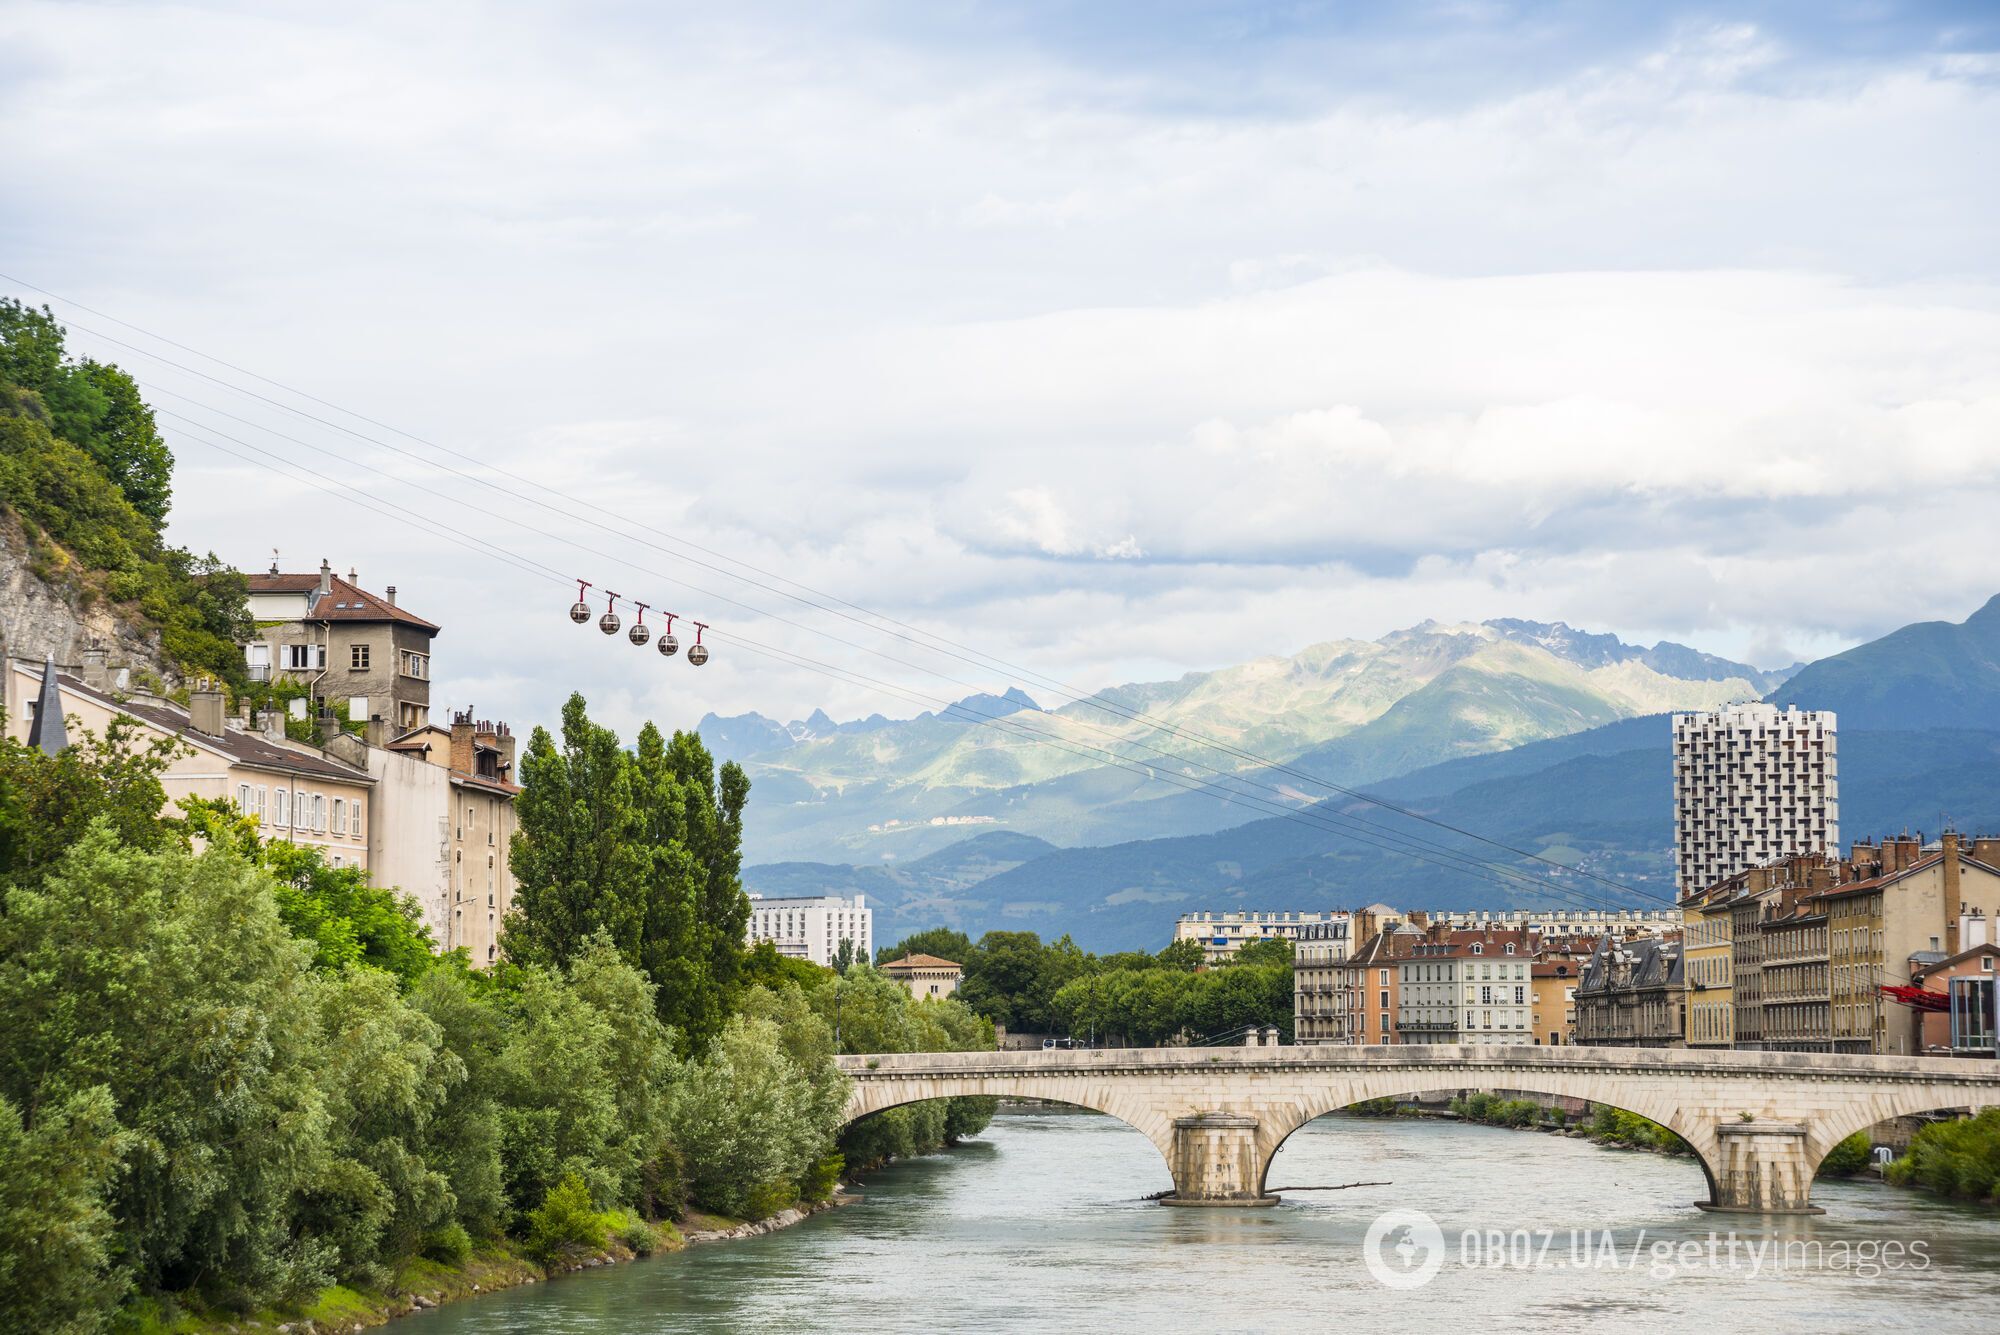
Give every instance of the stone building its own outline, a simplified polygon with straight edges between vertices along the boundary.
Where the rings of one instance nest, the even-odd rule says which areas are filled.
[[[396,735],[424,726],[430,722],[432,644],[440,628],[398,606],[395,585],[379,596],[360,588],[355,570],[342,580],[324,560],[317,574],[280,573],[275,563],[269,572],[247,575],[249,609],[258,634],[244,649],[252,680],[269,680],[282,675],[306,684],[318,709],[345,704],[349,720],[360,724],[379,716]]]
[[[1642,937],[1616,942],[1607,937],[1589,959],[1576,990],[1576,1044],[1592,1046],[1647,1047],[1682,1047],[1685,1043],[1685,997],[1682,943],[1677,939]]]
[[[912,954],[879,966],[881,972],[907,987],[913,997],[919,1000],[942,999],[956,992],[962,977],[962,967],[957,963],[924,954]]]

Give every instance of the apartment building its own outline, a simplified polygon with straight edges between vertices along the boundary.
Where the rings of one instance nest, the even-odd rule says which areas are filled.
[[[441,628],[398,606],[395,585],[379,596],[360,587],[354,569],[342,580],[324,560],[317,573],[282,573],[275,562],[269,572],[246,574],[249,609],[258,632],[244,649],[251,679],[264,682],[283,675],[307,685],[315,706],[309,713],[345,704],[348,718],[357,724],[379,716],[398,735],[430,723],[432,644]]]
[[[281,729],[260,732],[226,711],[223,692],[197,685],[185,706],[147,693],[116,689],[103,650],[91,649],[77,674],[61,670],[54,663],[7,659],[0,694],[10,735],[52,753],[72,744],[79,729],[101,737],[121,718],[140,744],[170,739],[179,749],[159,777],[170,807],[185,797],[231,802],[259,823],[261,837],[320,849],[329,865],[369,868],[376,782],[367,769],[286,739]]]
[[[375,836],[378,884],[394,884],[416,899],[441,950],[464,949],[475,967],[494,963],[515,890],[510,844],[517,825],[516,801],[522,789],[513,781],[516,741],[506,723],[475,719],[471,710],[453,712],[450,728],[429,724],[390,739],[381,735],[379,718],[358,745],[351,736],[338,736],[327,743],[336,751],[352,748],[378,779],[381,796]]]
[[[1398,1041],[1396,1023],[1400,977],[1398,961],[1409,958],[1415,946],[1425,938],[1415,929],[1406,925],[1371,934],[1353,954],[1340,959],[1320,955],[1310,935],[1298,945],[1294,966],[1295,994],[1294,1041],[1301,1044],[1392,1044]],[[1334,924],[1318,924],[1313,930],[1327,928]]]
[[[1534,1041],[1530,967],[1536,941],[1526,933],[1515,931],[1439,931],[1435,938],[1413,945],[1411,957],[1396,962],[1396,1029],[1404,1043],[1528,1044]]]
[[[1353,944],[1352,914],[1346,911],[1305,912],[1285,911],[1184,912],[1176,921],[1173,941],[1194,940],[1201,942],[1208,964],[1222,963],[1248,943],[1281,938],[1298,946],[1308,928],[1319,927],[1326,929],[1312,938],[1322,950],[1335,952],[1335,958],[1344,958]]]
[[[752,894],[745,942],[749,947],[768,939],[781,954],[831,968],[844,941],[852,943],[852,958],[865,963],[873,958],[872,913],[861,894],[850,900],[836,896],[768,897]]]
[[[1575,1043],[1577,1007],[1576,992],[1588,957],[1544,952],[1530,963],[1531,993],[1533,1004],[1531,1027],[1534,1042],[1539,1045],[1562,1046]]]
[[[1828,917],[1826,893],[1810,885],[1786,887],[1765,907],[1760,929],[1763,939],[1761,962],[1762,1045],[1765,1051],[1830,1051],[1831,1035],[1827,922]]]
[[[1958,954],[1967,947],[1961,936],[1975,916],[1986,923],[2000,915],[2000,838],[1966,839],[1949,831],[1932,845],[1911,834],[1854,844],[1841,882],[1826,892],[1830,1043],[1833,1051],[1917,1055],[1925,1049],[1919,1014],[1886,999],[1883,985],[1907,985],[1913,970]]]
[[[1688,993],[1686,1042],[1689,1047],[1731,1048],[1735,1041],[1734,1015],[1733,914],[1727,882],[1701,893],[1686,904],[1683,943],[1684,971]]]
[[[1673,756],[1676,878],[1679,897],[1683,900],[1748,868],[1798,853],[1834,853],[1839,846],[1836,718],[1832,713],[1747,702],[1714,711],[1673,716]]]

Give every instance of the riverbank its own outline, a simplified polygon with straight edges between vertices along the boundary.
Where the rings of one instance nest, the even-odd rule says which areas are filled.
[[[247,1314],[206,1311],[184,1305],[176,1310],[159,1299],[131,1304],[114,1318],[111,1328],[117,1335],[342,1335],[384,1325],[394,1319],[460,1301],[697,1246],[758,1236],[793,1226],[811,1216],[858,1199],[855,1195],[836,1192],[828,1202],[787,1208],[761,1221],[743,1221],[692,1210],[677,1223],[624,1220],[601,1248],[580,1251],[550,1266],[536,1262],[511,1241],[480,1248],[462,1262],[448,1264],[419,1257],[405,1264],[385,1290],[336,1284],[295,1308],[274,1308]]]

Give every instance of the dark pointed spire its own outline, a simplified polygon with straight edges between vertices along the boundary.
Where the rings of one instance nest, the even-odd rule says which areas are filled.
[[[48,755],[54,755],[66,750],[69,744],[65,728],[62,699],[57,677],[56,667],[51,656],[46,659],[42,682],[29,737],[29,746]]]

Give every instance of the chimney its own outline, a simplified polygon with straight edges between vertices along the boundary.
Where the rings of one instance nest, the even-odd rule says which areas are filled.
[[[350,570],[347,578],[349,583],[358,587],[359,583],[358,578],[358,573],[356,567],[350,566]]]
[[[1970,854],[1973,860],[1980,862],[1990,867],[2000,867],[2000,838],[1988,837],[1978,837],[1973,840]]]
[[[461,712],[454,710],[450,730],[449,767],[464,773],[474,773],[474,739],[475,729],[472,719],[472,709]]]
[[[498,739],[497,744],[501,757],[502,777],[510,780],[516,756],[516,740],[507,724],[499,722],[496,726]]]
[[[317,728],[322,744],[342,733],[343,729],[339,718],[329,710],[323,710],[318,717]]]
[[[225,733],[224,695],[210,679],[203,678],[190,693],[189,702],[190,725],[196,730],[207,735],[219,737]]]
[[[1959,853],[1959,835],[1955,832],[1946,832],[1941,837],[1942,896],[1948,936],[1957,936],[1958,917],[1964,912],[1961,900],[1961,871]],[[1954,953],[1966,947],[1962,938],[1955,941],[1947,940],[1947,953]]]
[[[381,714],[372,714],[365,725],[364,739],[369,747],[380,747],[385,745],[390,738],[387,720]]]
[[[268,740],[279,742],[286,740],[285,717],[282,711],[275,709],[267,709],[259,712],[257,719],[260,732]]]
[[[83,651],[82,680],[87,687],[102,691],[108,691],[111,685],[108,664],[108,651],[94,640],[91,645]]]
[[[323,559],[320,569],[318,588],[319,597],[324,597],[331,593],[332,571],[329,562]]]
[[[386,589],[386,601],[390,607],[396,606],[397,590],[395,585],[389,585]]]

